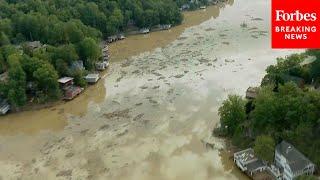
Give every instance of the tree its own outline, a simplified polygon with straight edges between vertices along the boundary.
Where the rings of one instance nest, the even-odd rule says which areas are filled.
[[[222,105],[219,109],[219,113],[221,124],[221,128],[226,130],[227,134],[229,135],[233,135],[235,131],[240,124],[246,120],[246,116],[245,107],[246,101],[241,98],[240,96],[234,95],[229,95],[228,99],[224,101]]]
[[[254,151],[258,158],[259,157],[261,159],[270,163],[272,162],[274,157],[275,143],[273,138],[269,136],[264,135],[256,137],[256,139],[254,143]]]
[[[0,46],[7,45],[11,44],[10,43],[10,41],[8,37],[4,32],[0,32]]]
[[[52,99],[58,98],[60,94],[58,80],[58,75],[53,66],[47,63],[43,63],[40,67],[38,67],[36,71],[33,72],[33,76],[37,83],[39,88],[43,91],[45,95],[46,95],[50,98],[54,98]]]
[[[15,54],[8,56],[9,70],[9,78],[8,87],[9,85],[8,98],[9,102],[15,107],[17,108],[22,106],[26,104],[27,99],[25,91],[26,89],[26,77],[25,72],[24,72],[20,63],[20,56],[16,54]]]
[[[79,45],[78,49],[78,53],[79,53],[81,58],[82,60],[83,58],[85,67],[89,70],[93,69],[94,65],[95,62],[97,61],[100,56],[101,58],[101,50],[98,44],[91,38],[85,38]]]

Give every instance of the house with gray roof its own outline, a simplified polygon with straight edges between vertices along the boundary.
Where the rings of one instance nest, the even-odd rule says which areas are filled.
[[[256,157],[253,149],[251,148],[244,150],[234,153],[234,161],[239,169],[244,172],[246,172],[249,176],[253,176],[255,173],[264,171],[267,167],[267,165],[261,160],[257,158]]]
[[[283,177],[284,180],[290,180],[294,179],[299,176],[304,175],[311,175],[314,173],[315,169],[315,165],[307,158],[292,145],[286,141],[282,141],[281,143],[276,146],[275,153],[275,162],[276,166],[280,168],[280,172],[282,173]]]

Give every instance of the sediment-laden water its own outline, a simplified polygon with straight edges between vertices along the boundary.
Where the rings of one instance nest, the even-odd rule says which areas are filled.
[[[276,62],[275,57],[284,56],[293,52],[288,50],[272,50],[270,46],[269,1],[265,0],[250,1],[246,0],[237,0],[222,8],[212,7],[201,13],[212,13],[212,18],[198,25],[179,31],[172,30],[173,33],[182,34],[177,37],[167,32],[169,38],[161,43],[158,39],[162,34],[153,34],[146,36],[132,37],[111,47],[111,51],[116,59],[104,78],[100,82],[100,86],[91,87],[83,96],[91,101],[82,104],[82,96],[71,102],[37,112],[28,112],[6,117],[1,124],[0,151],[0,175],[5,179],[135,179],[139,180],[148,179],[247,179],[233,165],[232,160],[225,149],[224,141],[212,136],[212,130],[218,122],[217,108],[230,92],[243,95],[247,86],[258,86],[267,66]],[[35,125],[27,129],[22,126],[39,121],[43,118],[39,127]],[[126,47],[134,49],[131,53],[125,52]],[[46,116],[52,117],[53,124]],[[146,38],[151,38],[148,46]],[[150,51],[140,53],[144,49]],[[240,27],[244,22],[247,26]],[[18,124],[22,121],[20,126],[10,124]],[[137,56],[129,57],[132,53]],[[154,45],[159,41],[159,46]]]

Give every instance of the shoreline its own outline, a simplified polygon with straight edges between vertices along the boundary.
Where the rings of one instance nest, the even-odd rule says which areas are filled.
[[[58,101],[47,104],[25,108],[21,111],[8,114],[0,117],[0,134],[5,135],[9,135],[17,133],[23,133],[32,134],[44,130],[50,130],[55,131],[63,129],[68,123],[68,117],[77,116],[84,116],[87,112],[89,102],[99,103],[106,99],[107,94],[103,77],[98,83],[87,87],[78,97],[71,101]],[[205,21],[209,20],[211,18],[216,18],[219,14],[220,8],[224,8],[225,5],[232,5],[233,1],[213,6],[208,6],[206,10],[202,10],[188,11],[184,12],[184,19],[183,24],[173,27],[169,30],[153,32],[147,35],[134,35],[127,37],[125,41],[120,41],[110,44],[109,49],[111,56],[110,60],[111,64],[123,61],[130,57],[159,48],[166,46],[179,37],[184,30],[190,27],[198,25]],[[107,76],[110,72],[110,68],[100,73],[103,76]],[[132,48],[131,44],[137,44],[138,41],[140,46],[133,46],[136,48]],[[35,123],[38,125],[29,125]]]

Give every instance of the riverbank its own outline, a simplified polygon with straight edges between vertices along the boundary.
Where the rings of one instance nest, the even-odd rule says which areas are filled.
[[[20,133],[34,134],[44,130],[56,131],[61,130],[68,124],[67,119],[71,116],[82,116],[86,114],[89,103],[99,103],[105,100],[106,94],[105,86],[103,81],[99,81],[96,85],[90,86],[78,97],[71,101],[61,101],[55,102],[51,105],[45,108],[40,107],[38,108],[27,108],[26,111],[8,114],[8,115],[0,117],[0,134],[5,135]],[[130,36],[125,40],[116,42],[110,45],[109,49],[111,54],[111,64],[125,59],[138,54],[142,52],[149,51],[157,47],[165,46],[179,36],[186,28],[196,25],[213,17],[217,17],[219,13],[219,8],[216,6],[211,6],[206,10],[188,11],[184,13],[184,22],[180,25],[174,27],[167,31],[162,31],[151,33],[147,35],[142,35]],[[109,74],[108,70],[102,74],[102,80]],[[231,2],[227,4],[233,4]]]

